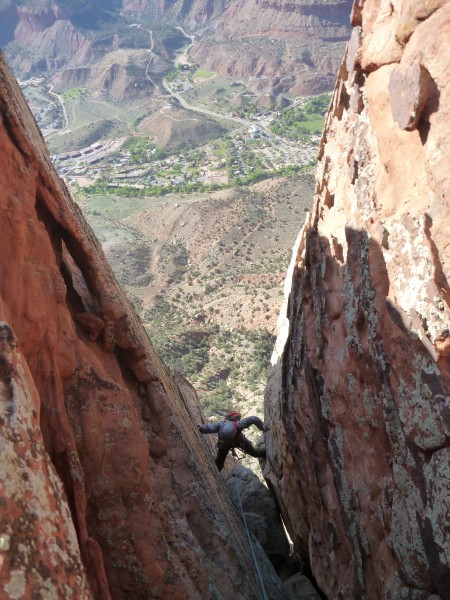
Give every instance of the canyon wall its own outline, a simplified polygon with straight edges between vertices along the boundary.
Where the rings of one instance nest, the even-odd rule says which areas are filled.
[[[250,78],[250,90],[255,93],[277,94],[290,92],[295,95],[311,95],[331,90],[346,42],[350,36],[349,17],[351,4],[349,0],[280,1],[252,0],[236,0],[225,5],[223,11],[216,18],[209,21],[190,52],[192,59],[223,76]]]
[[[355,3],[352,12],[353,33],[339,72],[320,147],[315,203],[295,246],[286,284],[286,301],[279,320],[279,334],[265,400],[266,420],[272,428],[266,437],[269,453],[264,475],[277,496],[297,553],[308,560],[321,590],[329,599],[387,599],[442,600],[450,598],[450,289],[449,134],[450,4],[442,0],[385,2],[381,0],[366,0]]]
[[[122,3],[124,11],[137,17],[143,14],[159,18],[169,17],[169,19],[176,19],[184,22],[191,27],[196,27],[204,24],[210,20],[221,14],[224,8],[225,0],[182,0],[181,2],[177,0],[123,0]]]
[[[164,29],[168,33],[175,22],[196,33],[196,40],[190,52],[190,59],[223,76],[251,78],[250,90],[254,93],[276,95],[289,92],[308,95],[331,90],[350,29],[348,20],[351,4],[350,0],[237,0],[230,2],[219,0],[117,0],[108,3],[103,0],[68,2],[64,0],[4,0],[0,5],[0,41],[15,72],[24,79],[34,75],[58,75],[55,90],[72,85],[82,85],[117,100],[138,96],[146,97],[153,93],[146,75],[150,63],[150,73],[159,79],[163,71],[167,73],[171,68],[167,53],[158,37]],[[122,94],[110,90],[109,78],[122,90]],[[155,40],[152,64],[149,60],[148,47]],[[138,34],[152,30],[155,35],[151,42],[148,36]],[[143,30],[128,27],[140,22]]]
[[[47,0],[40,0],[36,2],[19,3],[12,0],[6,0],[0,8],[0,39],[3,47],[12,42],[14,58],[14,69],[23,76],[48,71],[53,72],[66,66],[69,61],[78,54],[86,54],[89,43],[85,35],[71,22],[71,15],[65,13],[54,3]]]
[[[0,460],[2,475],[0,482],[0,596],[19,599],[82,598],[259,599],[260,590],[249,548],[223,482],[195,425],[199,418],[199,411],[166,372],[128,300],[121,291],[95,237],[50,162],[48,151],[17,85],[0,54],[0,341]],[[269,598],[282,599],[281,585],[264,553],[257,556]]]

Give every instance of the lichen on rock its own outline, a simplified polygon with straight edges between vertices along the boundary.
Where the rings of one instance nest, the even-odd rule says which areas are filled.
[[[286,280],[287,296],[279,321],[280,330],[265,399],[266,419],[271,425],[265,474],[280,503],[283,517],[298,553],[309,562],[321,590],[330,598],[448,598],[449,558],[442,549],[450,544],[446,502],[450,491],[448,473],[444,465],[450,444],[450,359],[448,348],[450,309],[448,232],[450,228],[448,168],[442,167],[449,152],[448,132],[444,135],[450,107],[448,74],[450,57],[444,49],[450,41],[450,5],[444,2],[422,3],[406,0],[392,4],[368,0],[359,4],[354,19],[355,29],[341,68],[324,129],[319,156],[315,204],[302,229]]]

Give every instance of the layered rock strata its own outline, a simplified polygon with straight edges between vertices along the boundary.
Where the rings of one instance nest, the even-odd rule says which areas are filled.
[[[223,482],[195,427],[198,411],[180,391],[187,387],[173,382],[154,351],[131,306],[120,289],[98,243],[51,164],[46,147],[18,87],[0,55],[0,230],[0,463],[3,469],[0,484],[0,597],[28,599],[69,598],[164,598],[179,599],[260,598],[260,590],[249,549]],[[281,585],[264,554],[258,557],[269,597],[282,599]]]
[[[315,203],[296,243],[286,285],[287,291],[265,404],[266,418],[272,428],[266,439],[270,454],[264,472],[278,499],[289,531],[298,553],[309,562],[320,588],[329,599],[450,599],[450,392],[450,287],[449,135],[450,4],[443,1],[423,2],[404,0],[394,3],[367,0],[355,3],[352,14],[354,28],[332,98],[320,149]]]
[[[249,90],[261,98],[261,102],[273,102],[280,94],[309,95],[331,90],[344,46],[350,35],[348,19],[351,5],[350,0],[294,0],[290,1],[242,0],[227,2],[220,0],[121,0],[71,3],[63,0],[4,0],[0,5],[0,40],[15,71],[24,79],[34,75],[57,75],[52,82],[57,90],[82,85],[115,101],[153,95],[162,75],[170,70],[172,61],[160,40],[160,33],[176,22],[197,35],[189,59],[224,76],[249,79]],[[128,26],[137,24],[141,27],[131,30]]]
[[[277,97],[281,92],[295,95],[307,95],[318,94],[332,88],[345,44],[350,35],[349,18],[351,2],[347,0],[306,1],[236,0],[225,5],[221,13],[206,24],[199,39],[195,43],[190,53],[191,58],[221,75],[236,78],[249,78],[249,90],[259,96]]]

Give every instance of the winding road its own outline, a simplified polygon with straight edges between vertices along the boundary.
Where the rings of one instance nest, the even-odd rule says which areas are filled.
[[[133,24],[129,27],[135,27],[140,29],[149,33],[150,41],[150,47],[146,50],[150,55],[149,61],[146,66],[145,72],[146,78],[154,85],[155,89],[160,90],[159,85],[149,76],[148,71],[154,57],[153,50],[154,46],[153,31],[145,28],[140,24]]]
[[[174,97],[180,104],[184,109],[200,113],[205,115],[238,123],[242,126],[247,126],[252,124],[238,117],[226,116],[216,112],[211,111],[188,104],[184,98],[179,94],[173,91],[166,80],[164,79],[162,80],[163,86],[171,97]]]
[[[69,126],[69,121],[66,109],[63,98],[58,94],[53,91],[53,85],[49,88],[48,92],[50,95],[55,96],[57,100],[60,104],[62,108],[64,123],[63,128],[49,135],[46,139],[50,139],[55,136],[61,134],[67,130]]]
[[[191,42],[185,49],[177,58],[175,62],[176,66],[184,61],[188,62],[188,55],[189,51],[194,44],[195,39],[196,35],[186,33],[184,29],[180,26],[178,26],[174,28],[180,30],[185,37],[191,40]]]
[[[211,118],[231,122],[239,125],[232,131],[234,132],[256,125],[262,129],[267,130],[274,139],[280,137],[270,131],[266,124],[260,122],[256,123],[246,119],[229,115],[226,115],[193,105],[189,104],[181,94],[174,91],[166,79],[162,79],[162,85],[167,94],[163,93],[159,84],[152,79],[149,74],[150,67],[154,58],[154,44],[153,31],[146,28],[137,22],[129,26],[135,27],[148,32],[150,40],[150,44],[149,48],[145,49],[149,54],[149,58],[145,70],[145,76],[159,93],[160,97],[167,98],[171,97],[175,99],[183,109],[204,115]],[[50,139],[57,135],[63,134],[69,127],[69,121],[63,97],[53,91],[53,85],[49,90],[49,94],[55,97],[62,107],[64,122],[63,128],[58,131],[51,133],[46,139]],[[191,40],[191,42],[185,51],[185,55],[192,46],[193,46],[196,36],[192,34],[188,34],[181,26],[176,27],[185,37]],[[122,121],[118,112],[110,118],[115,118]],[[93,102],[103,103],[99,101],[89,100]],[[285,140],[280,138],[285,143],[289,143]],[[292,104],[294,105],[299,101],[297,100]],[[74,113],[74,123],[76,120]],[[126,124],[130,127],[129,123]]]

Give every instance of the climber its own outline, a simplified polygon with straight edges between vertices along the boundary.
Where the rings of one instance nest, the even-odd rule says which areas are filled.
[[[238,448],[253,457],[262,458],[266,457],[266,451],[264,447],[260,448],[255,448],[251,442],[244,435],[242,431],[252,425],[256,425],[261,431],[267,431],[261,419],[256,416],[251,416],[241,419],[241,414],[235,410],[230,410],[226,415],[223,421],[208,424],[198,425],[199,431],[206,434],[218,433],[218,441],[217,445],[218,449],[217,456],[215,460],[217,466],[220,472],[223,467],[229,451]]]

